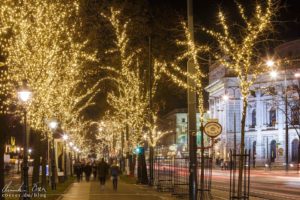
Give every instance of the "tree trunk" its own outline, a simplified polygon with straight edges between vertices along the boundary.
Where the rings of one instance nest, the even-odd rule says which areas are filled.
[[[0,116],[0,189],[0,199],[2,200],[6,199],[1,195],[3,195],[2,191],[2,187],[3,189],[5,184],[4,165],[4,161],[5,145],[7,133],[8,129],[5,116],[1,115]]]
[[[37,184],[38,186],[40,182],[39,179],[40,169],[40,165],[41,147],[41,141],[40,132],[38,132],[34,131],[32,135],[33,135],[34,144],[33,159],[34,157],[33,168],[32,181],[32,185]]]
[[[299,174],[300,157],[300,135],[298,135],[298,156],[297,167],[297,171]]]
[[[47,188],[47,181],[46,172],[47,158],[48,154],[47,156],[47,140],[45,141],[43,141],[42,154],[42,182],[41,180],[42,186],[43,188]]]
[[[138,158],[138,182],[142,184],[148,184],[147,170],[146,165],[145,155],[143,153],[139,153]]]
[[[130,168],[130,176],[132,176],[133,178],[135,169],[136,161],[136,154],[133,155],[131,155],[129,156]]]
[[[149,173],[150,171],[149,177],[150,175],[149,185],[152,186],[154,185],[154,147],[150,145],[149,144],[149,149],[150,147],[149,152],[150,150],[149,155]]]
[[[247,109],[247,98],[244,98],[243,101],[243,110],[241,122],[241,134],[240,151],[239,168],[238,185],[238,198],[240,198],[242,193],[243,173],[243,168],[244,156],[243,158],[244,153],[244,149],[245,143],[244,145],[245,131],[245,124]]]

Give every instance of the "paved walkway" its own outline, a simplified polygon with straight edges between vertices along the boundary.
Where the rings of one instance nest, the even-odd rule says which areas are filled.
[[[89,182],[83,181],[79,183],[76,182],[72,184],[70,188],[66,193],[62,195],[62,200],[100,200],[98,199],[105,200],[168,200],[173,199],[169,193],[159,193],[154,189],[148,186],[129,184],[119,181],[117,191],[113,191],[112,183],[109,179],[106,184],[104,189],[101,189],[100,183],[97,181],[93,181]]]
[[[68,191],[59,198],[59,200],[181,200],[173,196],[168,192],[157,192],[155,189],[148,186],[142,185],[129,184],[119,181],[118,186],[118,190],[113,192],[112,183],[109,179],[106,184],[104,189],[101,189],[100,183],[97,181],[93,181],[89,182],[83,181],[79,183],[76,182],[72,184]],[[218,200],[224,200],[228,199],[228,191],[221,190],[217,190],[213,189],[212,192],[213,199]],[[250,200],[257,200],[260,198],[252,198],[251,196]]]

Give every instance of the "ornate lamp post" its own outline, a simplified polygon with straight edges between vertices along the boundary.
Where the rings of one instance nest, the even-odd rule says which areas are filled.
[[[55,176],[56,172],[55,159],[55,151],[54,138],[54,134],[53,134],[52,139],[52,170],[51,185],[52,190],[56,190]],[[58,123],[55,121],[51,121],[49,124],[50,129],[54,131],[52,132],[55,133],[54,132],[57,127]]]
[[[27,132],[27,114],[25,106],[23,107],[24,109],[24,149],[23,154],[24,152],[23,165],[23,173],[24,181],[23,190],[24,192],[23,199],[29,199],[29,197],[27,197],[29,193],[28,174],[28,151]],[[26,87],[23,87],[18,93],[18,97],[21,102],[25,105],[28,100],[30,99],[31,93]]]

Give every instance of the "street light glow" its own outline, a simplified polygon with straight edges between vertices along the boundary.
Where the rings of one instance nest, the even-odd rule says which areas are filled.
[[[29,155],[32,151],[31,149],[28,149],[28,150]]]
[[[18,96],[21,101],[26,102],[28,101],[31,95],[31,92],[26,90],[22,91],[20,91],[18,92]]]
[[[100,126],[99,131],[102,132],[103,130],[102,126],[101,128]]]
[[[271,70],[270,75],[272,78],[276,78],[278,74],[277,73],[276,71],[272,71]]]
[[[72,147],[73,146],[73,142],[69,142],[69,146]]]
[[[300,77],[300,73],[295,73],[295,77],[298,78]]]
[[[58,123],[56,121],[52,121],[49,123],[49,127],[52,129],[55,129],[57,127]]]
[[[225,94],[224,96],[223,94],[223,99],[224,101],[228,101],[229,100],[229,96]]]
[[[274,65],[274,61],[272,60],[268,60],[266,63],[267,66],[269,67],[273,67]]]
[[[64,134],[66,135],[63,135],[63,140],[66,140],[64,141],[68,140],[68,135]]]

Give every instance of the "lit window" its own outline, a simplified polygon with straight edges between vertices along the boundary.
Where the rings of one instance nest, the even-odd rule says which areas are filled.
[[[276,122],[276,110],[277,109],[273,108],[269,111],[269,126],[275,126]]]

